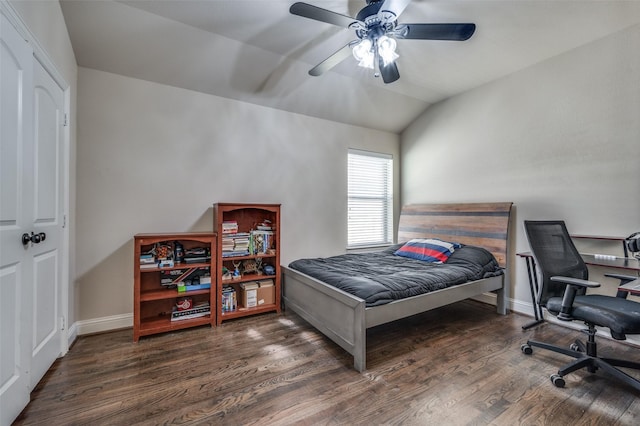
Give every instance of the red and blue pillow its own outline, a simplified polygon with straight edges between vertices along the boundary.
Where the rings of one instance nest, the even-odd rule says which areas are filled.
[[[437,239],[412,239],[399,248],[399,249],[393,253],[396,255],[434,263],[444,263],[454,251],[463,246],[459,243],[448,242]]]

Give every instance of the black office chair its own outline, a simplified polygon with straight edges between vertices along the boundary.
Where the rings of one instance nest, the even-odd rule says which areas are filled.
[[[588,280],[588,270],[582,258],[574,245],[563,221],[524,221],[525,229],[534,258],[541,273],[541,284],[537,302],[560,320],[567,321],[583,321],[589,329],[583,331],[588,335],[587,343],[577,340],[567,348],[530,340],[521,346],[521,350],[528,355],[533,353],[532,347],[539,347],[576,358],[550,377],[552,382],[556,387],[564,387],[565,383],[564,376],[583,367],[593,374],[600,368],[618,379],[640,391],[640,381],[615,367],[640,369],[640,363],[618,359],[598,357],[595,339],[596,326],[609,328],[612,338],[625,341],[627,334],[640,334],[640,304],[625,298],[602,295],[585,295],[587,288],[600,287],[598,283]],[[621,280],[623,284],[638,279],[636,277],[614,274],[605,274]]]

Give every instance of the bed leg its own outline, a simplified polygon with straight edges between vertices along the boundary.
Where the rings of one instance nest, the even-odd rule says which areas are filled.
[[[364,372],[366,368],[366,335],[367,331],[366,324],[366,305],[363,299],[354,309],[354,345],[353,349],[354,367],[360,373]]]
[[[501,315],[506,315],[508,312],[507,307],[506,292],[503,287],[502,289],[500,289],[495,291],[497,298],[496,305],[497,313]]]
[[[358,372],[362,373],[365,371],[366,367],[366,354],[363,354],[359,353],[354,355],[354,367]]]

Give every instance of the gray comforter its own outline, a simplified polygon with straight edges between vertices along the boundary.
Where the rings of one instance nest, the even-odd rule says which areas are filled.
[[[483,248],[472,246],[464,246],[453,253],[444,264],[436,264],[394,255],[393,253],[399,246],[395,246],[380,252],[351,254],[340,255],[326,258],[302,259],[290,263],[289,267],[299,271],[365,300],[367,306],[381,305],[392,301],[422,294],[471,281],[503,274],[503,271],[492,254]]]

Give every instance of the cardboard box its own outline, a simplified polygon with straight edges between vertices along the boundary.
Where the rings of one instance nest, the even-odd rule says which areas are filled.
[[[240,283],[240,298],[239,303],[242,307],[247,308],[256,307],[258,298],[257,293],[259,289],[259,283],[255,282]]]
[[[271,278],[267,280],[262,280],[258,281],[259,287],[257,291],[257,306],[275,304],[275,289],[274,282]]]

